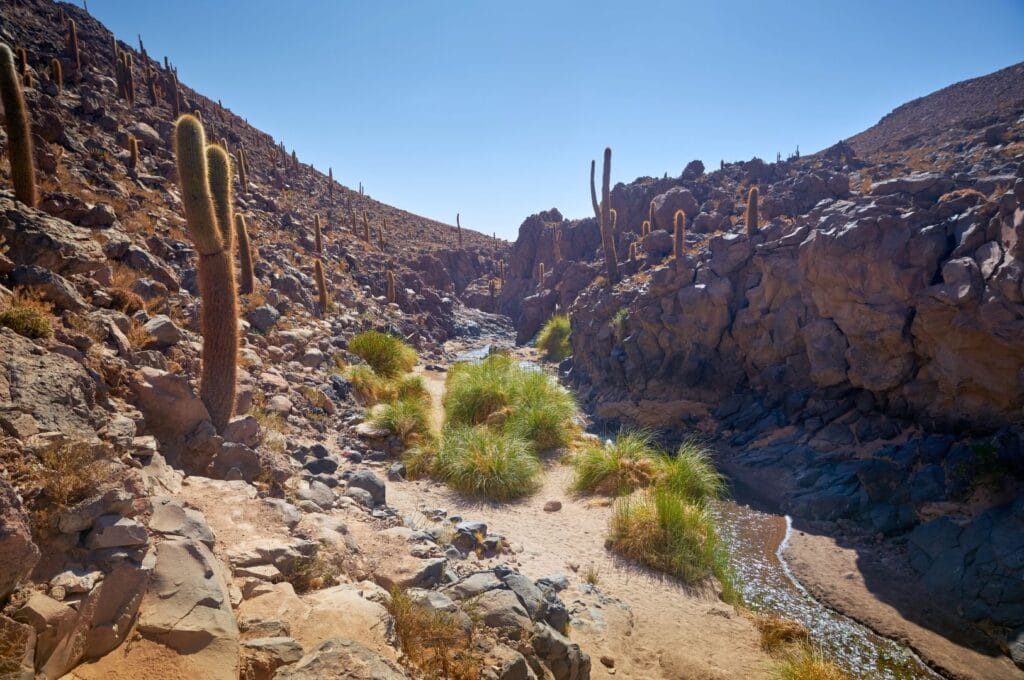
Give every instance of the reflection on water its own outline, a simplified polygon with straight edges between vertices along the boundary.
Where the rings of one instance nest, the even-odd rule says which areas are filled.
[[[745,601],[756,610],[783,616],[800,622],[810,630],[814,642],[834,661],[857,678],[876,680],[902,680],[940,678],[908,649],[891,640],[880,637],[864,626],[824,606],[811,597],[793,577],[780,554],[789,529],[787,517],[762,513],[747,506],[728,501],[717,506],[721,534],[729,541],[732,560]]]

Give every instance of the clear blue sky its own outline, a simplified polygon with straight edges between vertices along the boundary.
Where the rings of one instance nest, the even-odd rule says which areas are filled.
[[[555,206],[570,218],[589,215],[588,163],[608,145],[613,147],[613,181],[628,181],[640,175],[678,174],[689,160],[700,157],[710,169],[723,159],[775,158],[775,152],[813,152],[870,126],[897,105],[949,84],[1024,60],[1024,3],[1019,0],[867,0],[705,1],[365,0],[354,2],[255,0],[89,0],[89,9],[127,43],[141,33],[150,54],[176,62],[183,81],[280,139],[321,170],[333,165],[335,177],[353,188],[361,181],[374,198],[449,223],[461,211],[463,225],[512,238],[525,215]]]

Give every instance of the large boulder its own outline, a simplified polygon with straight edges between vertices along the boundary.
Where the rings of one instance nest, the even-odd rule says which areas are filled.
[[[17,494],[7,481],[0,477],[0,603],[4,602],[11,593],[32,571],[39,559],[41,553],[32,539],[27,516],[23,510]]]
[[[406,680],[406,673],[395,663],[382,657],[356,641],[335,638],[325,640],[312,649],[295,664],[282,667],[273,676],[274,680],[321,680],[325,678],[332,678],[338,680]]]

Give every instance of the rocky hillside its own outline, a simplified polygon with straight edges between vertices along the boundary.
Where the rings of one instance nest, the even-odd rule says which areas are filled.
[[[514,318],[520,340],[527,341],[558,307],[571,315],[573,356],[562,369],[607,426],[643,426],[678,440],[698,432],[718,440],[723,462],[737,481],[797,518],[890,544],[904,558],[909,570],[942,601],[990,630],[1004,650],[1024,639],[1024,529],[1020,507],[1024,483],[1024,288],[1024,64],[956,85],[898,108],[874,128],[811,156],[770,163],[755,158],[708,171],[696,160],[675,178],[643,178],[611,188],[621,282],[608,286],[597,220],[567,221],[555,209],[526,219],[510,254],[509,277],[498,304]],[[680,209],[686,212],[685,253],[673,256],[673,215]],[[760,188],[759,225],[748,233],[745,214],[750,187]]]

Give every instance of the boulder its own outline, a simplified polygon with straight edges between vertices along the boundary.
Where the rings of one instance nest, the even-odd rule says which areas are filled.
[[[487,590],[477,597],[474,603],[474,609],[479,619],[485,626],[501,630],[502,633],[513,639],[520,639],[524,634],[531,630],[531,619],[516,594],[510,590],[501,589]]]
[[[393,662],[380,656],[360,643],[353,640],[332,638],[325,640],[312,649],[295,664],[280,668],[274,676],[274,680],[321,680],[325,678],[334,678],[340,680],[405,680],[407,676],[400,666]]]
[[[575,643],[543,623],[537,623],[533,629],[533,636],[531,643],[537,655],[552,674],[555,680],[589,680],[591,665],[590,657]]]
[[[0,477],[0,528],[0,566],[0,602],[4,602],[19,584],[30,575],[39,559],[41,553],[32,540],[28,517],[22,508],[18,495],[7,481]]]
[[[654,208],[654,222],[651,226],[652,232],[656,230],[662,230],[671,235],[674,228],[674,217],[676,210],[683,209],[689,219],[693,219],[699,212],[700,206],[697,200],[689,189],[677,186],[653,198]]]
[[[197,397],[184,377],[153,368],[144,367],[134,373],[129,384],[136,405],[145,417],[146,430],[160,439],[172,453],[180,453],[185,447],[185,440],[205,423],[209,423],[210,416],[203,402]]]

